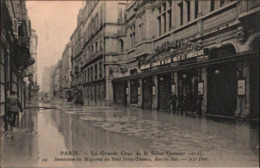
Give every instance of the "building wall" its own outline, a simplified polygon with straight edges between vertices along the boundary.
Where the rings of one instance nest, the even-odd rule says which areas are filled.
[[[122,70],[118,74],[118,80],[112,80],[116,82],[127,80],[129,89],[127,97],[128,104],[131,104],[131,79],[138,79],[142,81],[143,76],[151,76],[153,79],[153,101],[152,108],[156,109],[160,108],[159,98],[161,85],[165,79],[160,76],[170,72],[172,73],[170,78],[171,84],[175,86],[175,91],[180,97],[182,93],[191,94],[196,86],[197,81],[204,80],[204,90],[202,106],[203,113],[211,113],[207,109],[209,103],[208,96],[211,91],[207,89],[208,80],[210,80],[209,69],[201,63],[187,57],[188,50],[177,50],[176,47],[172,50],[167,52],[175,54],[169,56],[171,64],[159,62],[154,68],[149,68],[141,69],[142,65],[151,65],[157,61],[165,61],[167,57],[164,50],[168,42],[177,42],[177,45],[187,43],[192,43],[200,46],[200,48],[209,48],[209,59],[216,64],[217,70],[223,64],[217,63],[218,59],[223,58],[226,62],[230,61],[235,65],[232,71],[241,73],[238,78],[233,72],[231,83],[237,85],[239,78],[247,78],[246,83],[247,94],[241,96],[235,95],[227,101],[234,99],[236,107],[232,107],[232,112],[231,116],[248,117],[250,109],[250,94],[254,94],[249,91],[250,81],[249,69],[251,65],[245,62],[256,59],[257,55],[256,52],[243,61],[245,63],[240,63],[237,56],[232,62],[230,56],[249,51],[249,46],[256,37],[259,29],[259,25],[255,24],[253,20],[257,20],[256,15],[259,14],[260,9],[258,3],[251,1],[152,1],[135,1],[128,4],[126,10],[127,19],[126,24],[119,32],[124,32],[119,40],[122,40],[124,44],[124,50],[121,54],[118,68]],[[142,91],[138,100],[137,106],[142,107]],[[196,99],[190,100],[196,105],[196,100],[201,95],[195,95]],[[176,62],[177,56],[184,58],[181,62]],[[189,110],[196,109],[190,106]],[[257,14],[254,16],[249,14],[252,13]],[[196,61],[197,67],[193,66]],[[229,51],[235,51],[230,54]],[[220,88],[225,86],[221,84]],[[178,48],[185,48],[181,46]],[[223,78],[228,77],[224,75]],[[229,115],[225,113],[222,115]]]

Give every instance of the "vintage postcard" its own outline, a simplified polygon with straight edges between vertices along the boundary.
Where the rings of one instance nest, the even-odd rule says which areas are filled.
[[[0,166],[4,168],[24,167],[28,168],[39,167],[259,167],[259,32],[260,2],[256,0],[183,0],[113,0],[1,0],[1,44],[0,67],[0,119],[1,123]]]

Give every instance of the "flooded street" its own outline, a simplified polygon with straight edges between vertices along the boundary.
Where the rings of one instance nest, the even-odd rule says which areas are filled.
[[[96,166],[152,166],[156,167],[161,166],[215,166],[253,166],[258,167],[259,163],[259,141],[259,127],[245,122],[217,121],[204,118],[193,118],[176,115],[165,112],[139,109],[133,109],[120,106],[105,106],[93,107],[72,106],[71,104],[58,101],[54,103],[57,109],[42,109],[32,108],[24,113],[22,118],[20,127],[8,132],[1,137],[1,165],[4,167],[34,167],[47,166],[51,167]],[[103,161],[106,157],[110,161]],[[141,155],[136,155],[138,151]],[[43,103],[39,106],[45,106]]]

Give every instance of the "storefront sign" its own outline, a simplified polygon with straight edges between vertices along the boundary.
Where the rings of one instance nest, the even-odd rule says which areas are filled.
[[[174,84],[172,84],[171,88],[171,92],[175,94],[176,92],[176,85]]]
[[[194,51],[186,54],[186,58],[188,58],[186,59],[196,57],[204,55],[204,49],[201,50],[195,51]]]
[[[245,79],[239,79],[238,82],[238,95],[242,95],[240,96],[245,95]]]
[[[207,56],[209,52],[208,48],[203,49],[199,49],[202,48],[197,43],[189,42],[183,42],[181,39],[177,41],[163,43],[160,47],[159,45],[155,50],[155,53],[152,54],[146,58],[145,64],[140,66],[141,71],[142,70],[147,69],[158,66],[172,63],[177,62],[184,61],[187,59],[198,57],[197,58],[198,61],[204,60],[208,58]]]
[[[198,93],[199,95],[203,95],[204,93],[204,83],[202,82],[198,82]]]
[[[152,89],[153,96],[155,96],[156,92],[155,94],[156,90],[155,86],[153,86]]]

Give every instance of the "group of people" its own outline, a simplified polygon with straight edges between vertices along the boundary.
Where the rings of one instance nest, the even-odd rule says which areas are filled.
[[[83,96],[81,91],[79,90],[75,90],[72,95],[71,91],[70,93],[69,91],[66,96],[68,102],[73,102],[74,105],[82,105],[84,104],[83,100]]]
[[[175,113],[178,111],[182,112],[181,113],[181,115],[186,114],[187,114],[188,109],[189,105],[189,100],[188,96],[184,94],[185,95],[181,96],[178,98],[176,94],[174,93],[173,92],[170,98],[170,102],[171,108],[174,114]],[[201,110],[203,98],[201,94],[198,98],[198,100],[196,104],[196,111],[199,117],[200,116],[202,115],[202,108]],[[177,102],[178,104],[178,109],[177,106]]]

